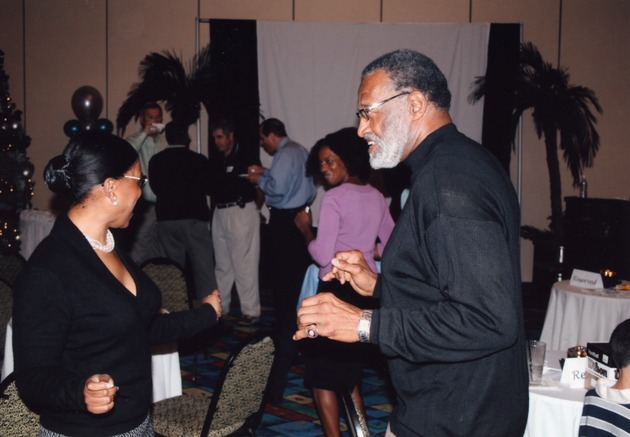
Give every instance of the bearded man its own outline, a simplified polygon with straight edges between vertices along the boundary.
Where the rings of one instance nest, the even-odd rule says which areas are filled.
[[[387,358],[397,403],[390,419],[387,436],[522,436],[528,413],[528,379],[521,297],[519,250],[519,207],[511,181],[496,159],[482,146],[458,132],[449,115],[451,97],[445,77],[430,58],[410,50],[398,50],[376,59],[364,69],[358,95],[359,135],[368,141],[372,168],[392,168],[403,160],[412,172],[410,193],[382,257],[382,274],[371,272],[359,251],[339,252],[332,261],[334,267],[327,279],[349,281],[358,294],[380,298],[380,308],[373,310],[361,310],[324,293],[305,299],[300,310],[295,340],[322,335],[342,342],[367,342],[376,344]]]

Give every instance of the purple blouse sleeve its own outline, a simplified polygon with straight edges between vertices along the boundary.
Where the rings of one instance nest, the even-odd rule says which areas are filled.
[[[334,203],[330,196],[325,193],[321,201],[318,227],[317,238],[309,243],[308,250],[314,260],[321,268],[329,265],[335,253],[335,247],[339,232],[340,222],[340,216],[338,207]]]

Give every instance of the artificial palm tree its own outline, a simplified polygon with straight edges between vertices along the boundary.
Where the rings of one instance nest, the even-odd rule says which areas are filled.
[[[565,69],[552,67],[550,63],[545,62],[536,47],[531,43],[524,43],[520,45],[519,67],[518,74],[514,83],[512,116],[511,121],[513,144],[520,118],[525,110],[531,109],[538,137],[544,137],[550,185],[551,217],[550,229],[557,243],[563,242],[563,215],[561,182],[558,152],[558,144],[563,152],[563,157],[571,172],[574,187],[579,186],[583,168],[591,166],[599,147],[599,136],[595,128],[596,120],[591,107],[601,114],[602,110],[593,91],[586,87],[569,85],[569,75]],[[484,96],[488,85],[485,77],[478,77],[473,84],[474,88],[468,99],[474,103]]]
[[[212,70],[210,60],[210,44],[199,53],[195,55],[186,69],[180,58],[173,53],[166,51],[162,53],[150,53],[141,62],[138,71],[141,81],[133,84],[128,96],[119,109],[116,122],[119,134],[123,135],[127,125],[134,116],[137,120],[141,108],[146,102],[155,101],[164,101],[166,110],[170,112],[173,121],[183,126],[187,126],[195,122],[199,116],[201,104],[208,110],[211,88],[209,84],[212,78]]]

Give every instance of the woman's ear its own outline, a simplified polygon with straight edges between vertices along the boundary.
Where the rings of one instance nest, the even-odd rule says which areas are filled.
[[[117,197],[115,192],[117,181],[113,178],[108,178],[103,182],[102,186],[106,197],[111,201],[114,206],[118,205]]]

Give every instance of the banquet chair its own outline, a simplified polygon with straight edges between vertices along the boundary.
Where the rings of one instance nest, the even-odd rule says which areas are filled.
[[[163,400],[154,404],[152,417],[154,430],[158,436],[190,436],[213,437],[253,435],[262,418],[269,378],[275,350],[274,342],[268,334],[260,333],[241,344],[227,359],[222,368],[216,388],[211,398],[203,395],[185,393],[177,397]]]
[[[14,379],[14,374],[12,373],[4,379],[0,385],[0,436],[7,436],[18,437],[37,436],[39,427],[39,416],[28,408],[23,402],[19,396]]]
[[[7,326],[12,316],[13,298],[13,294],[11,285],[0,277],[0,358],[3,358],[5,348],[6,334]]]
[[[16,280],[23,268],[26,263],[25,259],[22,255],[18,253],[12,254],[0,254],[0,279],[2,279],[9,283],[12,287],[14,285]]]
[[[368,426],[364,416],[352,396],[352,390],[339,390],[338,396],[340,397],[346,414],[348,430],[352,437],[369,437],[370,435]]]
[[[192,301],[189,293],[186,279],[183,268],[174,261],[167,258],[153,258],[144,262],[141,267],[143,270],[159,288],[162,296],[162,307],[170,312],[184,311],[192,308]]]
[[[162,296],[162,308],[169,312],[177,312],[192,309],[193,305],[192,295],[189,291],[188,284],[184,270],[181,266],[171,259],[158,257],[147,260],[142,264],[141,268],[159,288]],[[190,338],[179,342],[178,347],[182,355],[193,354],[193,364],[192,377],[195,381],[197,372],[197,354],[202,352],[207,359],[207,351],[205,338],[208,333],[204,331]]]

